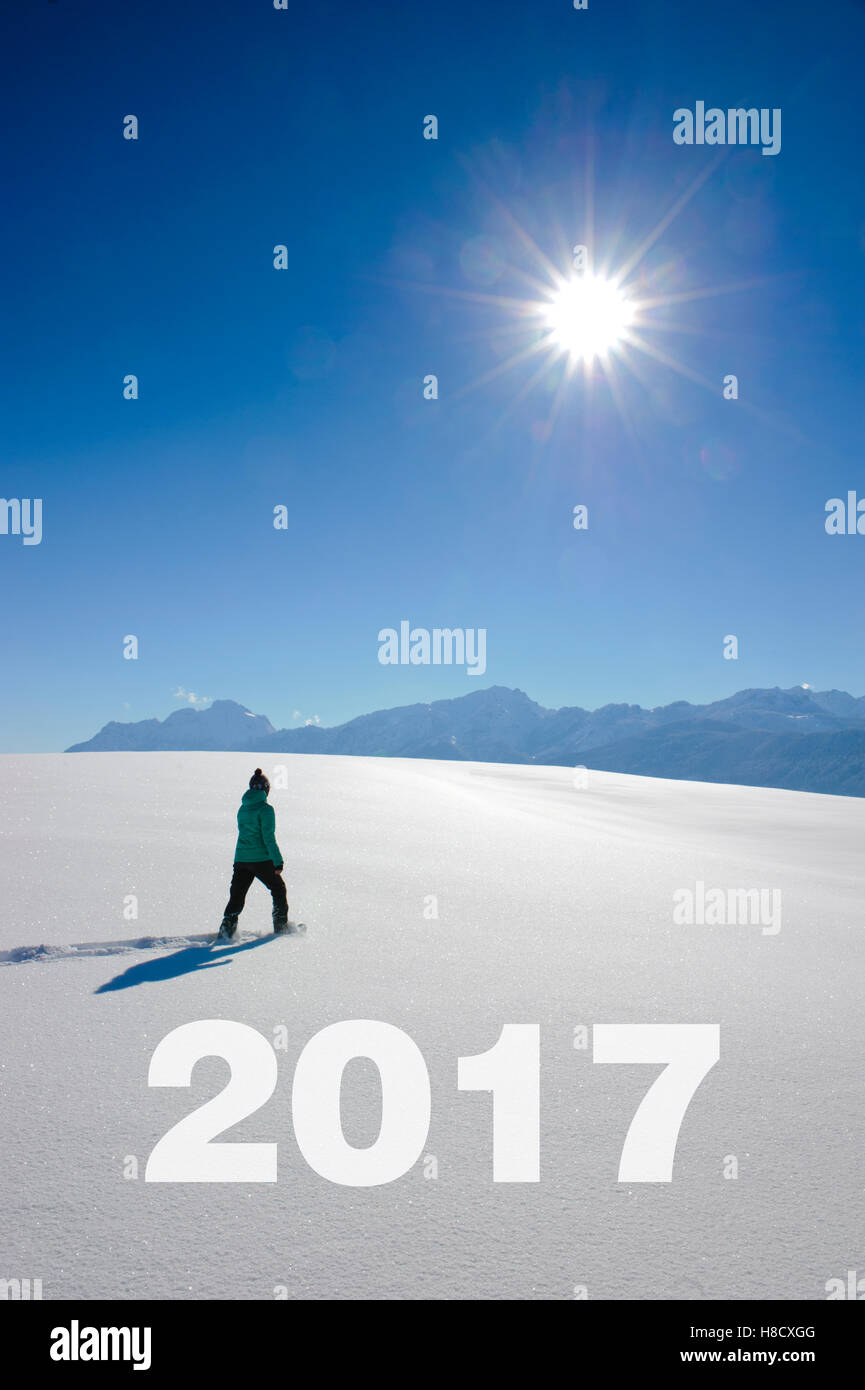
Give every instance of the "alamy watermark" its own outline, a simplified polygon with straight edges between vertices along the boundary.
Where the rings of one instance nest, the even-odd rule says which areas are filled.
[[[732,108],[725,110],[713,107],[706,109],[705,101],[697,101],[694,112],[687,108],[678,108],[673,115],[674,126],[673,135],[674,142],[680,145],[761,144],[763,156],[777,155],[781,148],[781,108]]]
[[[22,535],[24,545],[39,545],[42,539],[42,499],[34,499],[0,498],[0,535]]]
[[[465,665],[469,676],[480,676],[486,672],[486,629],[440,629],[412,628],[409,620],[402,620],[398,630],[391,628],[381,629],[378,634],[379,649],[377,658],[381,664],[444,665]]]
[[[0,1300],[20,1301],[43,1300],[43,1282],[41,1278],[0,1278]]]
[[[845,1300],[861,1301],[865,1300],[865,1278],[860,1277],[855,1269],[849,1269],[846,1273],[846,1280],[841,1278],[830,1278],[824,1285],[828,1300]]]
[[[761,925],[763,935],[775,935],[781,930],[781,889],[707,888],[703,881],[697,881],[694,889],[686,888],[676,889],[673,894],[674,906],[673,925]]]
[[[55,1361],[131,1361],[133,1370],[148,1370],[151,1365],[151,1349],[152,1331],[151,1327],[83,1326],[74,1318],[69,1326],[56,1326],[51,1333],[50,1358]]]
[[[828,535],[865,535],[865,498],[859,499],[855,490],[848,490],[846,500],[842,498],[829,498],[825,504],[825,529]]]

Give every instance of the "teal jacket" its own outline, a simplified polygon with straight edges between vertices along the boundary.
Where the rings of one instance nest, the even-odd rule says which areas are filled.
[[[276,868],[283,868],[283,858],[275,838],[275,812],[267,801],[267,793],[262,789],[246,790],[243,795],[242,802],[237,814],[238,837],[234,861],[244,863],[271,860]]]

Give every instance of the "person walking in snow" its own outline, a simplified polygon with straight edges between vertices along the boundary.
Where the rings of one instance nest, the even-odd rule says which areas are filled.
[[[275,813],[267,798],[270,788],[269,781],[260,768],[256,767],[237,813],[238,834],[229,898],[218,935],[222,939],[231,939],[235,935],[239,915],[243,908],[248,890],[256,877],[271,891],[273,901],[272,918],[274,932],[283,932],[288,924],[288,904],[285,884],[282,878],[283,858],[275,838]]]

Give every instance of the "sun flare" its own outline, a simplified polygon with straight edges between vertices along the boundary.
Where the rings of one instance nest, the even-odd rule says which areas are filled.
[[[603,357],[622,340],[634,318],[634,306],[614,282],[587,273],[565,282],[544,309],[543,318],[549,333],[549,345],[569,354],[571,358],[588,362]]]
[[[557,246],[555,255],[549,254],[505,202],[493,197],[500,219],[497,230],[467,242],[460,264],[467,278],[475,282],[472,288],[445,288],[416,280],[411,287],[424,293],[443,294],[486,309],[492,319],[473,326],[467,336],[487,338],[495,356],[486,369],[458,389],[457,396],[467,395],[516,370],[523,372],[491,430],[498,430],[535,391],[547,398],[545,418],[532,423],[537,439],[549,440],[569,396],[584,386],[588,421],[599,384],[604,384],[625,427],[634,433],[629,415],[634,397],[626,389],[630,380],[643,390],[654,390],[647,372],[653,363],[715,394],[718,384],[666,344],[668,334],[700,335],[703,330],[690,314],[677,318],[679,307],[769,284],[765,277],[712,286],[696,284],[690,264],[672,245],[657,245],[718,165],[709,164],[682,190],[652,228],[627,245],[618,232],[600,242],[595,261],[594,186],[591,165],[587,165],[585,215],[570,229],[551,219],[547,237]],[[623,226],[628,220],[626,207],[617,218]]]

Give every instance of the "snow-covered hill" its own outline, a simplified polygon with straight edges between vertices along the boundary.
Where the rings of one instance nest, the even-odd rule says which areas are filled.
[[[863,1266],[865,1107],[863,1103],[863,802],[852,799],[590,772],[583,787],[563,768],[273,754],[264,769],[287,786],[272,792],[293,917],[307,922],[306,936],[272,939],[266,891],[252,886],[238,946],[210,952],[201,938],[218,924],[227,893],[237,802],[252,770],[249,754],[160,752],[0,758],[0,1278],[42,1278],[45,1298],[269,1298],[283,1285],[291,1298],[569,1298],[583,1285],[591,1298],[825,1298],[826,1281]],[[292,1076],[300,1050],[324,1026],[346,1019],[377,1019],[405,1030],[421,1049],[432,1081],[432,1122],[420,1159],[402,1178],[380,1187],[339,1187],[311,1170],[298,1148],[291,1117]],[[211,1056],[196,1064],[190,1087],[147,1087],[152,1052],[170,1030],[198,1019],[238,1020],[273,1041],[284,1024],[275,1093],[221,1140],[278,1145],[277,1183],[144,1183],[144,1164],[162,1135],[227,1084],[228,1063]],[[681,1124],[672,1183],[617,1183],[624,1135],[659,1066],[594,1064],[575,1029],[608,1024],[720,1024],[720,1059],[697,1089]],[[492,1049],[505,1023],[541,1025],[540,1183],[492,1183],[491,1097],[457,1089],[457,1059]],[[674,893],[711,888],[780,890],[781,925],[674,925]],[[355,1146],[372,1144],[379,1128],[380,1089],[371,1062],[349,1063],[342,1086],[344,1135]],[[124,1179],[133,1155],[141,1176]]]

